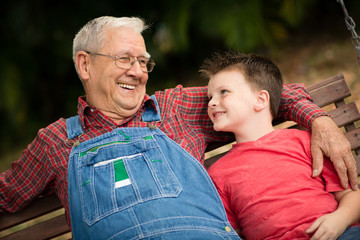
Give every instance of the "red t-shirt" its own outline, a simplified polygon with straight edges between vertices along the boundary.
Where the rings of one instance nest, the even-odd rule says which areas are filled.
[[[310,149],[310,133],[305,131],[286,129],[288,130],[276,130],[255,141],[235,144],[229,153],[212,165],[208,171],[221,196],[230,222],[234,229],[240,229],[247,240],[256,239],[309,239],[305,231],[316,219],[337,209],[338,203],[331,192],[343,190],[333,165],[327,158],[324,162],[324,167],[321,177],[312,178],[312,159]]]

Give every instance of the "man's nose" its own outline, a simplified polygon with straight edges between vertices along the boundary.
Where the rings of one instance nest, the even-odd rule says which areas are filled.
[[[130,69],[128,69],[127,73],[132,76],[136,76],[137,77],[141,76],[143,76],[141,75],[145,73],[142,71],[139,63],[138,60],[135,60],[132,64]]]

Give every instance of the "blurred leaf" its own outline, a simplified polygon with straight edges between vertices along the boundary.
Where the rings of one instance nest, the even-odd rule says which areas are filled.
[[[300,1],[296,0],[284,0],[282,1],[282,5],[280,8],[280,15],[286,22],[292,26],[296,26],[300,24],[304,19],[310,8],[315,2],[316,1],[310,0],[304,0]]]

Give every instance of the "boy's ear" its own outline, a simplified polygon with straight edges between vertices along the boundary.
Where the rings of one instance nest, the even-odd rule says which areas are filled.
[[[261,90],[257,92],[257,98],[254,108],[255,106],[255,111],[261,111],[268,106],[270,99],[270,97],[268,91],[264,90]]]
[[[90,55],[83,51],[78,51],[75,57],[75,63],[78,74],[82,80],[88,80],[90,76]]]

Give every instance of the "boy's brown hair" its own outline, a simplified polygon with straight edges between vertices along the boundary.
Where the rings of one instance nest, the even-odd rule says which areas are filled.
[[[278,67],[269,59],[265,57],[254,54],[245,54],[232,51],[220,53],[215,53],[211,58],[204,61],[199,71],[202,76],[209,80],[209,79],[220,71],[232,69],[241,71],[247,81],[254,90],[267,90],[270,96],[270,111],[274,119],[277,115],[283,88],[283,81],[281,73]]]

